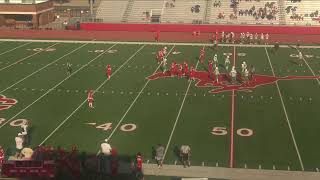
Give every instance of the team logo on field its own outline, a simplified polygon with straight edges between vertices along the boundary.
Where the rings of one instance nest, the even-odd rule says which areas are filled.
[[[17,100],[15,99],[5,97],[7,96],[2,95],[0,95],[0,111],[8,109],[17,103]]]
[[[220,74],[219,79],[219,83],[218,83],[213,79],[208,76],[208,72],[204,71],[195,71],[194,75],[194,79],[198,82],[194,85],[197,87],[202,87],[202,88],[206,87],[215,88],[209,91],[211,93],[217,93],[235,90],[240,91],[248,91],[250,92],[255,88],[259,86],[270,84],[274,83],[280,80],[287,80],[310,79],[320,79],[320,76],[293,76],[277,77],[265,75],[262,75],[256,74],[252,76],[252,80],[248,82],[244,82],[244,80],[239,75],[236,79],[236,83],[232,84],[231,81],[232,81],[229,75],[224,73]],[[170,72],[158,72],[146,78],[150,80],[155,80],[163,78],[168,78],[173,77],[175,76],[171,76]]]

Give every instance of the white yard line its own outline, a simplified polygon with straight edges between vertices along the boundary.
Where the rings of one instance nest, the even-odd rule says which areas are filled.
[[[61,81],[53,87],[51,88],[38,98],[30,104],[23,109],[8,120],[0,126],[0,128],[1,128],[11,121],[13,119],[22,113],[27,109],[40,100],[45,96],[48,94],[60,85],[71,77],[78,72],[89,65],[92,62],[97,59],[104,54],[109,50],[118,44],[114,44],[102,53],[101,53],[97,56],[84,65],[74,72]]]
[[[5,54],[19,48],[27,45],[32,43],[33,42],[28,42],[26,43],[21,45],[14,48],[1,53],[0,54],[1,55]]]
[[[316,75],[312,69],[303,56],[302,56],[305,63],[306,64],[313,75],[313,76],[317,76]],[[318,79],[316,79],[319,85],[320,85],[320,80]],[[299,50],[297,48],[297,50],[299,54]]]
[[[174,125],[170,134],[169,139],[167,143],[163,157],[163,162],[166,156],[166,154],[170,145],[174,132],[176,128],[176,126],[178,122],[183,107],[187,96],[191,85],[192,83],[192,81],[189,82],[189,83],[186,91],[182,102],[176,118]],[[195,67],[195,71],[197,69],[199,62],[198,60],[197,63]]]
[[[56,131],[60,129],[60,127],[64,125],[69,119],[71,117],[87,102],[87,101],[86,97],[85,100],[66,118],[47,136],[39,145],[40,146],[44,144]],[[146,45],[143,45],[130,57],[113,73],[112,73],[111,77],[113,76],[129,62],[132,58],[136,56],[136,54],[142,50],[145,46]],[[109,81],[107,78],[103,83],[99,85],[99,87],[94,90],[94,93],[98,91],[106,82],[110,82]]]
[[[276,85],[281,102],[286,118],[286,119],[290,132],[295,148],[297,155],[298,156],[302,172],[303,170],[304,172],[304,167],[300,153],[297,145],[293,131],[291,125],[290,121],[288,117],[287,111],[285,106],[281,92],[277,81],[276,80]],[[265,47],[266,56],[267,54],[268,59],[273,75],[274,77],[275,75],[275,74],[269,55],[267,50]]]
[[[21,59],[11,64],[0,69],[0,71],[1,71],[8,68],[9,67],[10,67],[23,61],[27,59],[40,53],[44,51],[39,51],[35,53]],[[56,43],[52,45],[44,49],[47,49],[52,47],[60,43]]]
[[[64,55],[48,64],[41,68],[36,71],[35,71],[27,76],[21,79],[10,86],[0,91],[0,94],[11,88],[17,84],[21,82],[35,74],[49,66],[53,64],[67,56],[71,54],[80,49],[86,45],[87,45],[87,43],[83,45],[82,45],[79,47]]]
[[[0,40],[5,41],[9,41],[9,42],[13,41],[32,42],[51,42],[70,43],[89,43],[100,44],[98,43],[107,44],[112,44],[116,43],[121,44],[132,44],[145,45],[143,44],[150,45],[180,45],[199,46],[211,46],[214,44],[210,43],[179,43],[159,42],[135,42],[127,41],[129,42],[124,41],[120,42],[116,41],[87,41],[67,40],[42,40],[14,39],[0,39]],[[247,44],[219,44],[219,46],[232,47],[234,46],[239,47],[274,47],[274,45],[265,45]],[[300,46],[300,48],[315,48],[319,49],[320,47],[320,46]],[[280,45],[280,47],[285,48],[290,48],[293,46],[291,45]]]
[[[146,88],[150,81],[150,79],[148,79],[144,86],[142,88],[139,92],[138,94],[130,105],[126,112],[123,115],[117,124],[113,129],[111,133],[108,137],[108,141],[110,141],[111,138],[118,128],[124,119],[135,103],[142,93],[145,88]],[[169,56],[169,55],[174,48],[175,46],[174,44],[168,53],[167,53],[166,57]],[[161,65],[160,63],[159,65],[153,73],[153,74],[157,72]]]

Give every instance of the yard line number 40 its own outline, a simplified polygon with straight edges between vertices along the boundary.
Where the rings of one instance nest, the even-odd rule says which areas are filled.
[[[217,136],[223,136],[228,134],[228,131],[226,127],[213,127],[211,131],[211,134]],[[252,129],[246,128],[241,128],[236,130],[237,135],[244,137],[249,137],[253,135],[254,133]]]

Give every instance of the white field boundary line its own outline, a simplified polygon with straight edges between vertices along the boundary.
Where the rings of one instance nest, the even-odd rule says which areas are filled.
[[[0,69],[0,71],[1,71],[8,68],[9,67],[10,67],[23,61],[27,59],[40,53],[44,51],[39,51],[35,53],[25,57],[11,64]],[[60,43],[56,43],[44,49],[47,49],[53,47],[58,44]]]
[[[303,170],[304,172],[304,167],[302,159],[297,145],[293,131],[291,125],[290,121],[288,117],[287,111],[285,106],[281,92],[277,81],[276,80],[276,85],[281,102],[286,118],[286,119],[290,132],[295,148],[297,155],[298,156],[302,172]],[[275,74],[270,58],[266,47],[265,50],[266,54],[268,58],[268,59],[273,75],[274,77],[275,75]]]
[[[45,96],[48,94],[60,85],[71,77],[78,72],[89,65],[89,64],[97,59],[103,55],[109,50],[118,44],[114,44],[102,53],[99,54],[99,55],[92,59],[87,63],[71,74],[57,84],[53,87],[51,88],[38,98],[30,104],[23,109],[8,120],[1,125],[0,128],[0,129],[8,123],[13,119],[22,113],[27,109],[40,100]]]
[[[115,44],[115,43],[128,45],[132,44],[133,45],[145,45],[143,44],[150,45],[175,45],[184,46],[182,45],[191,46],[211,46],[214,44],[210,43],[179,43],[173,42],[175,43],[165,42],[144,42],[120,41],[88,41],[66,40],[42,40],[22,39],[0,39],[0,40],[4,41],[8,41],[10,42],[14,41],[31,42],[50,42],[69,43],[86,43],[101,44],[99,43],[106,44]],[[274,45],[266,45],[246,44],[219,44],[219,46],[226,47],[234,47],[232,46],[241,47],[274,47]],[[320,46],[315,46],[309,45],[311,46],[301,46],[298,48],[315,48],[319,50]],[[291,45],[281,45],[278,47],[285,48],[290,48],[293,46]]]
[[[313,76],[317,76],[316,75],[312,69],[303,56],[302,57],[302,58],[307,66],[308,66],[309,69],[313,75]],[[315,80],[318,82],[319,86],[320,84],[320,80],[318,79]],[[297,48],[298,54],[300,52]]]
[[[185,102],[187,96],[191,85],[193,81],[190,81],[187,88],[182,102],[176,118],[175,122],[169,137],[165,150],[162,161],[164,161],[168,150],[170,144],[173,136],[174,130],[175,132],[176,126],[177,124],[181,113]],[[198,60],[197,63],[195,67],[195,71],[197,69],[199,62]]]
[[[0,56],[7,53],[15,50],[19,48],[27,45],[32,43],[33,42],[28,42],[26,43],[21,45],[14,48],[1,53],[0,52]]]
[[[56,131],[60,129],[60,127],[64,125],[69,119],[71,117],[87,102],[87,98],[85,98],[85,100],[66,118],[47,136],[39,145],[40,146],[44,144]],[[134,57],[146,46],[144,45],[143,45],[131,56],[118,68],[117,69],[114,73],[112,73],[111,77],[115,75],[121,69]],[[98,86],[99,87],[94,90],[94,93],[98,91],[99,91],[100,88],[105,85],[106,82],[110,82],[109,81],[107,78],[105,81]]]
[[[10,86],[0,91],[0,94],[11,88],[21,82],[28,78],[44,69],[49,66],[53,64],[67,56],[82,48],[83,47],[88,44],[89,43],[82,45],[79,47],[64,55],[48,64],[44,66],[36,71],[35,71],[27,76],[21,79]]]

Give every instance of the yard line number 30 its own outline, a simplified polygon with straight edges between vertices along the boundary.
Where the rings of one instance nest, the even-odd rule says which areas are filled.
[[[213,127],[211,131],[211,134],[217,136],[223,136],[228,134],[228,131],[226,127]],[[253,135],[254,133],[252,129],[246,128],[241,128],[236,130],[237,135],[244,137],[249,137]]]

